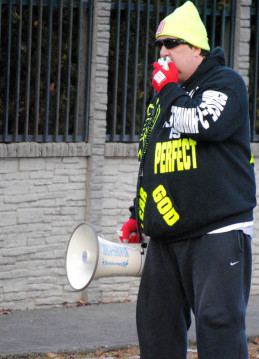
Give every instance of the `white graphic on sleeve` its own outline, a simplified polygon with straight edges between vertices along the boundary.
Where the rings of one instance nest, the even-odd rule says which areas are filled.
[[[224,109],[228,96],[220,92],[211,90],[204,92],[202,99],[202,102],[199,107],[202,111],[202,115],[205,116],[209,114],[211,115],[214,122],[216,122],[218,119],[221,113]]]
[[[199,123],[204,129],[209,130],[210,124],[206,118],[206,116],[210,116],[215,123],[219,118],[227,102],[228,96],[223,93],[213,90],[209,90],[204,92],[202,97],[202,101],[198,107],[192,108],[186,108],[175,106],[171,106],[171,115],[168,121],[164,122],[164,127],[168,127],[172,128],[169,138],[175,138],[177,133],[199,133]]]

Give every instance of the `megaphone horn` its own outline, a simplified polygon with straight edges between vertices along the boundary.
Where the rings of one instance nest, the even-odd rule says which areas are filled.
[[[75,229],[70,238],[67,249],[66,256],[66,270],[68,281],[73,289],[79,291],[85,289],[90,284],[92,280],[106,277],[119,276],[129,276],[140,277],[142,273],[145,260],[145,251],[142,245],[138,244],[132,245],[127,245],[120,243],[111,242],[97,235],[96,231],[92,225],[88,223],[82,223]]]

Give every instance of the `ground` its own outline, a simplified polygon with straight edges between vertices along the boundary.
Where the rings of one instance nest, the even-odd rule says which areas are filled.
[[[85,353],[69,354],[61,353],[63,354],[48,353],[44,355],[30,355],[4,357],[0,356],[0,359],[87,359],[85,358],[92,359],[132,359],[139,358],[139,348],[135,347],[137,348],[133,348],[115,351],[110,352],[106,352],[98,350],[94,353]],[[259,338],[255,338],[255,340],[253,343],[249,343],[249,359],[259,359]],[[187,359],[198,359],[197,351],[195,346],[189,347],[188,352]]]

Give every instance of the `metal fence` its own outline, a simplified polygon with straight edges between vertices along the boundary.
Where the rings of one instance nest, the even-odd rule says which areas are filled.
[[[93,1],[53,0],[0,0],[0,49],[1,53],[0,62],[0,142],[19,142],[34,141],[38,142],[81,141],[86,141],[88,136],[89,89],[91,50],[91,44],[93,9]],[[84,101],[79,101],[82,96]]]
[[[19,142],[34,141],[39,142],[88,141],[88,130],[92,36],[92,25],[94,0],[0,0],[0,142]],[[177,7],[183,4],[185,0],[115,0],[111,2],[108,96],[107,127],[106,141],[138,142],[147,104],[153,96],[153,89],[151,83],[152,65],[159,55],[154,46],[154,35],[160,21]],[[207,28],[211,47],[219,45],[224,48],[228,66],[233,66],[236,0],[193,0]],[[253,141],[259,141],[258,61],[259,33],[259,0],[253,0],[251,10],[250,85],[249,89],[250,103],[251,133]]]
[[[259,142],[259,73],[258,75],[259,67],[259,0],[253,0],[251,11],[251,39],[250,44],[251,42],[250,51],[250,86],[249,90],[250,100],[250,106],[251,128],[251,140],[255,142]]]

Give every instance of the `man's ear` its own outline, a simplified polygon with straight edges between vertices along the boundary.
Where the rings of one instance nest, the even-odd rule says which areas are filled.
[[[200,54],[201,56],[201,50],[202,52],[201,48],[200,48],[193,46],[192,45],[193,52],[194,50],[194,55],[198,57]]]

